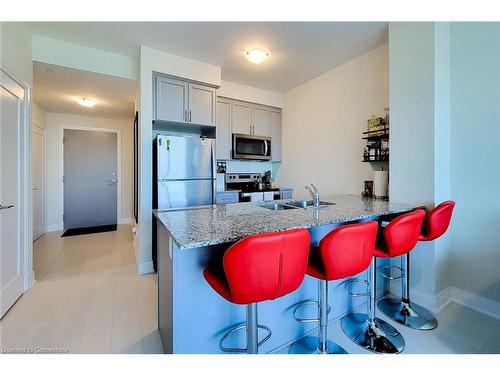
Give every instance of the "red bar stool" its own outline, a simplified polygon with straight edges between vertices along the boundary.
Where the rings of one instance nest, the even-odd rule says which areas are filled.
[[[376,267],[377,257],[381,257],[386,258],[403,254],[409,252],[416,244],[421,228],[425,212],[419,209],[409,213],[400,215],[390,223],[383,231],[381,236],[385,241],[385,246],[384,250],[380,249],[378,243],[375,249],[370,269],[370,280],[369,284],[370,288],[368,310],[368,314],[351,313],[342,319],[342,327],[347,336],[358,345],[368,350],[378,353],[399,353],[404,350],[405,342],[403,337],[398,330],[387,322],[381,319],[376,317]]]
[[[309,232],[303,229],[249,236],[231,246],[224,254],[222,264],[209,266],[203,270],[204,277],[212,288],[225,299],[233,303],[247,305],[246,323],[233,328],[222,337],[219,344],[221,350],[227,352],[245,352],[249,354],[257,354],[260,346],[271,337],[271,330],[266,326],[258,325],[257,308],[257,303],[268,300],[273,300],[295,291],[301,285],[307,269],[310,240]],[[247,340],[247,348],[227,348],[224,344],[225,339],[233,333],[246,328]],[[262,341],[258,342],[258,328],[265,329],[268,333]]]
[[[288,353],[297,354],[310,354],[314,353],[325,354],[343,354],[347,353],[343,348],[328,339],[327,331],[329,307],[328,300],[328,281],[343,279],[357,274],[365,270],[370,264],[373,255],[378,227],[378,222],[373,221],[361,223],[344,225],[336,228],[326,235],[320,242],[319,247],[311,247],[307,275],[318,279],[318,302],[308,301],[297,306],[294,311],[294,317],[297,321],[305,323],[318,322],[318,337],[308,336],[294,343]],[[305,319],[297,318],[296,313],[299,308],[310,303],[318,304],[319,310],[319,319]]]
[[[410,255],[407,253],[401,255],[402,285],[402,299],[388,297],[384,298],[378,302],[379,309],[386,315],[393,320],[399,323],[414,329],[423,330],[430,330],[436,328],[438,325],[437,319],[430,311],[419,305],[410,301],[409,291],[410,271]],[[451,201],[445,201],[433,209],[426,217],[423,223],[421,232],[418,238],[419,241],[432,241],[443,235],[446,231],[450,223],[455,202]]]

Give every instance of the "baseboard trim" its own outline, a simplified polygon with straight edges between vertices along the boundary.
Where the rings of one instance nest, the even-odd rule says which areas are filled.
[[[495,301],[475,294],[455,287],[449,287],[438,293],[436,300],[436,304],[438,308],[438,311],[442,309],[452,302],[460,304],[484,314],[500,320],[500,302]]]
[[[149,274],[154,273],[154,269],[153,262],[151,261],[144,261],[146,262],[142,262],[138,263],[138,274],[141,275]]]
[[[46,226],[46,232],[62,231],[64,229],[58,224],[51,224]]]
[[[411,300],[418,304],[435,313],[439,310],[437,302],[437,298],[428,293],[420,291],[416,289],[412,289],[410,284],[409,292]],[[392,282],[390,286],[390,293],[394,296],[398,296],[400,297],[402,293],[401,284],[400,282]]]

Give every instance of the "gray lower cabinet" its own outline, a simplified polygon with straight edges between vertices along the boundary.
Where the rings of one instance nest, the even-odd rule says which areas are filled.
[[[293,189],[289,188],[291,189],[280,189],[280,199],[293,199]]]
[[[182,123],[209,126],[215,126],[216,122],[216,89],[212,87],[193,83],[174,78],[159,76],[154,77],[156,88],[154,102],[154,120],[160,121]]]
[[[216,106],[216,116],[217,120],[216,131],[216,158],[222,160],[227,160],[231,159],[231,101],[223,98],[218,98]]]
[[[217,204],[221,204],[238,203],[239,201],[239,192],[236,192],[227,191],[223,192],[217,192],[216,197],[216,202]]]
[[[271,151],[272,161],[282,161],[282,113],[280,109],[271,108],[270,111],[270,127],[271,147]]]

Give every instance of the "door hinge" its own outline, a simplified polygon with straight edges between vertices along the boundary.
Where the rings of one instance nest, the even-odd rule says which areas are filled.
[[[65,177],[64,175],[62,181],[63,179],[63,183],[65,183]]]

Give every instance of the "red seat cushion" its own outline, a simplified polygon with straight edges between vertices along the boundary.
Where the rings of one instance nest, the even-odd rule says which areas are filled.
[[[222,264],[215,264],[208,267],[204,270],[204,276],[211,287],[223,297],[233,303],[242,304],[254,303],[277,298],[292,292],[299,287],[305,275],[307,268],[310,240],[309,232],[303,228],[289,231],[261,234],[247,237],[231,246],[224,255]]]
[[[434,208],[431,212],[427,214],[422,227],[422,231],[419,237],[419,241],[431,241],[436,239],[443,235],[447,230],[449,226],[451,219],[455,203],[454,201],[445,201],[440,204]]]
[[[321,240],[318,247],[311,247],[309,258],[308,275],[323,280],[336,280],[355,275],[363,271],[369,266],[372,259],[378,227],[377,221],[343,225],[334,229]]]
[[[374,255],[375,257],[384,258],[389,258],[390,256],[385,252],[383,248],[376,247],[374,251]]]
[[[421,230],[422,225],[425,215],[425,211],[420,208],[409,213],[403,214],[390,222],[383,230],[382,234],[377,242],[377,249],[375,253],[377,257],[396,257],[408,253],[416,246]]]

